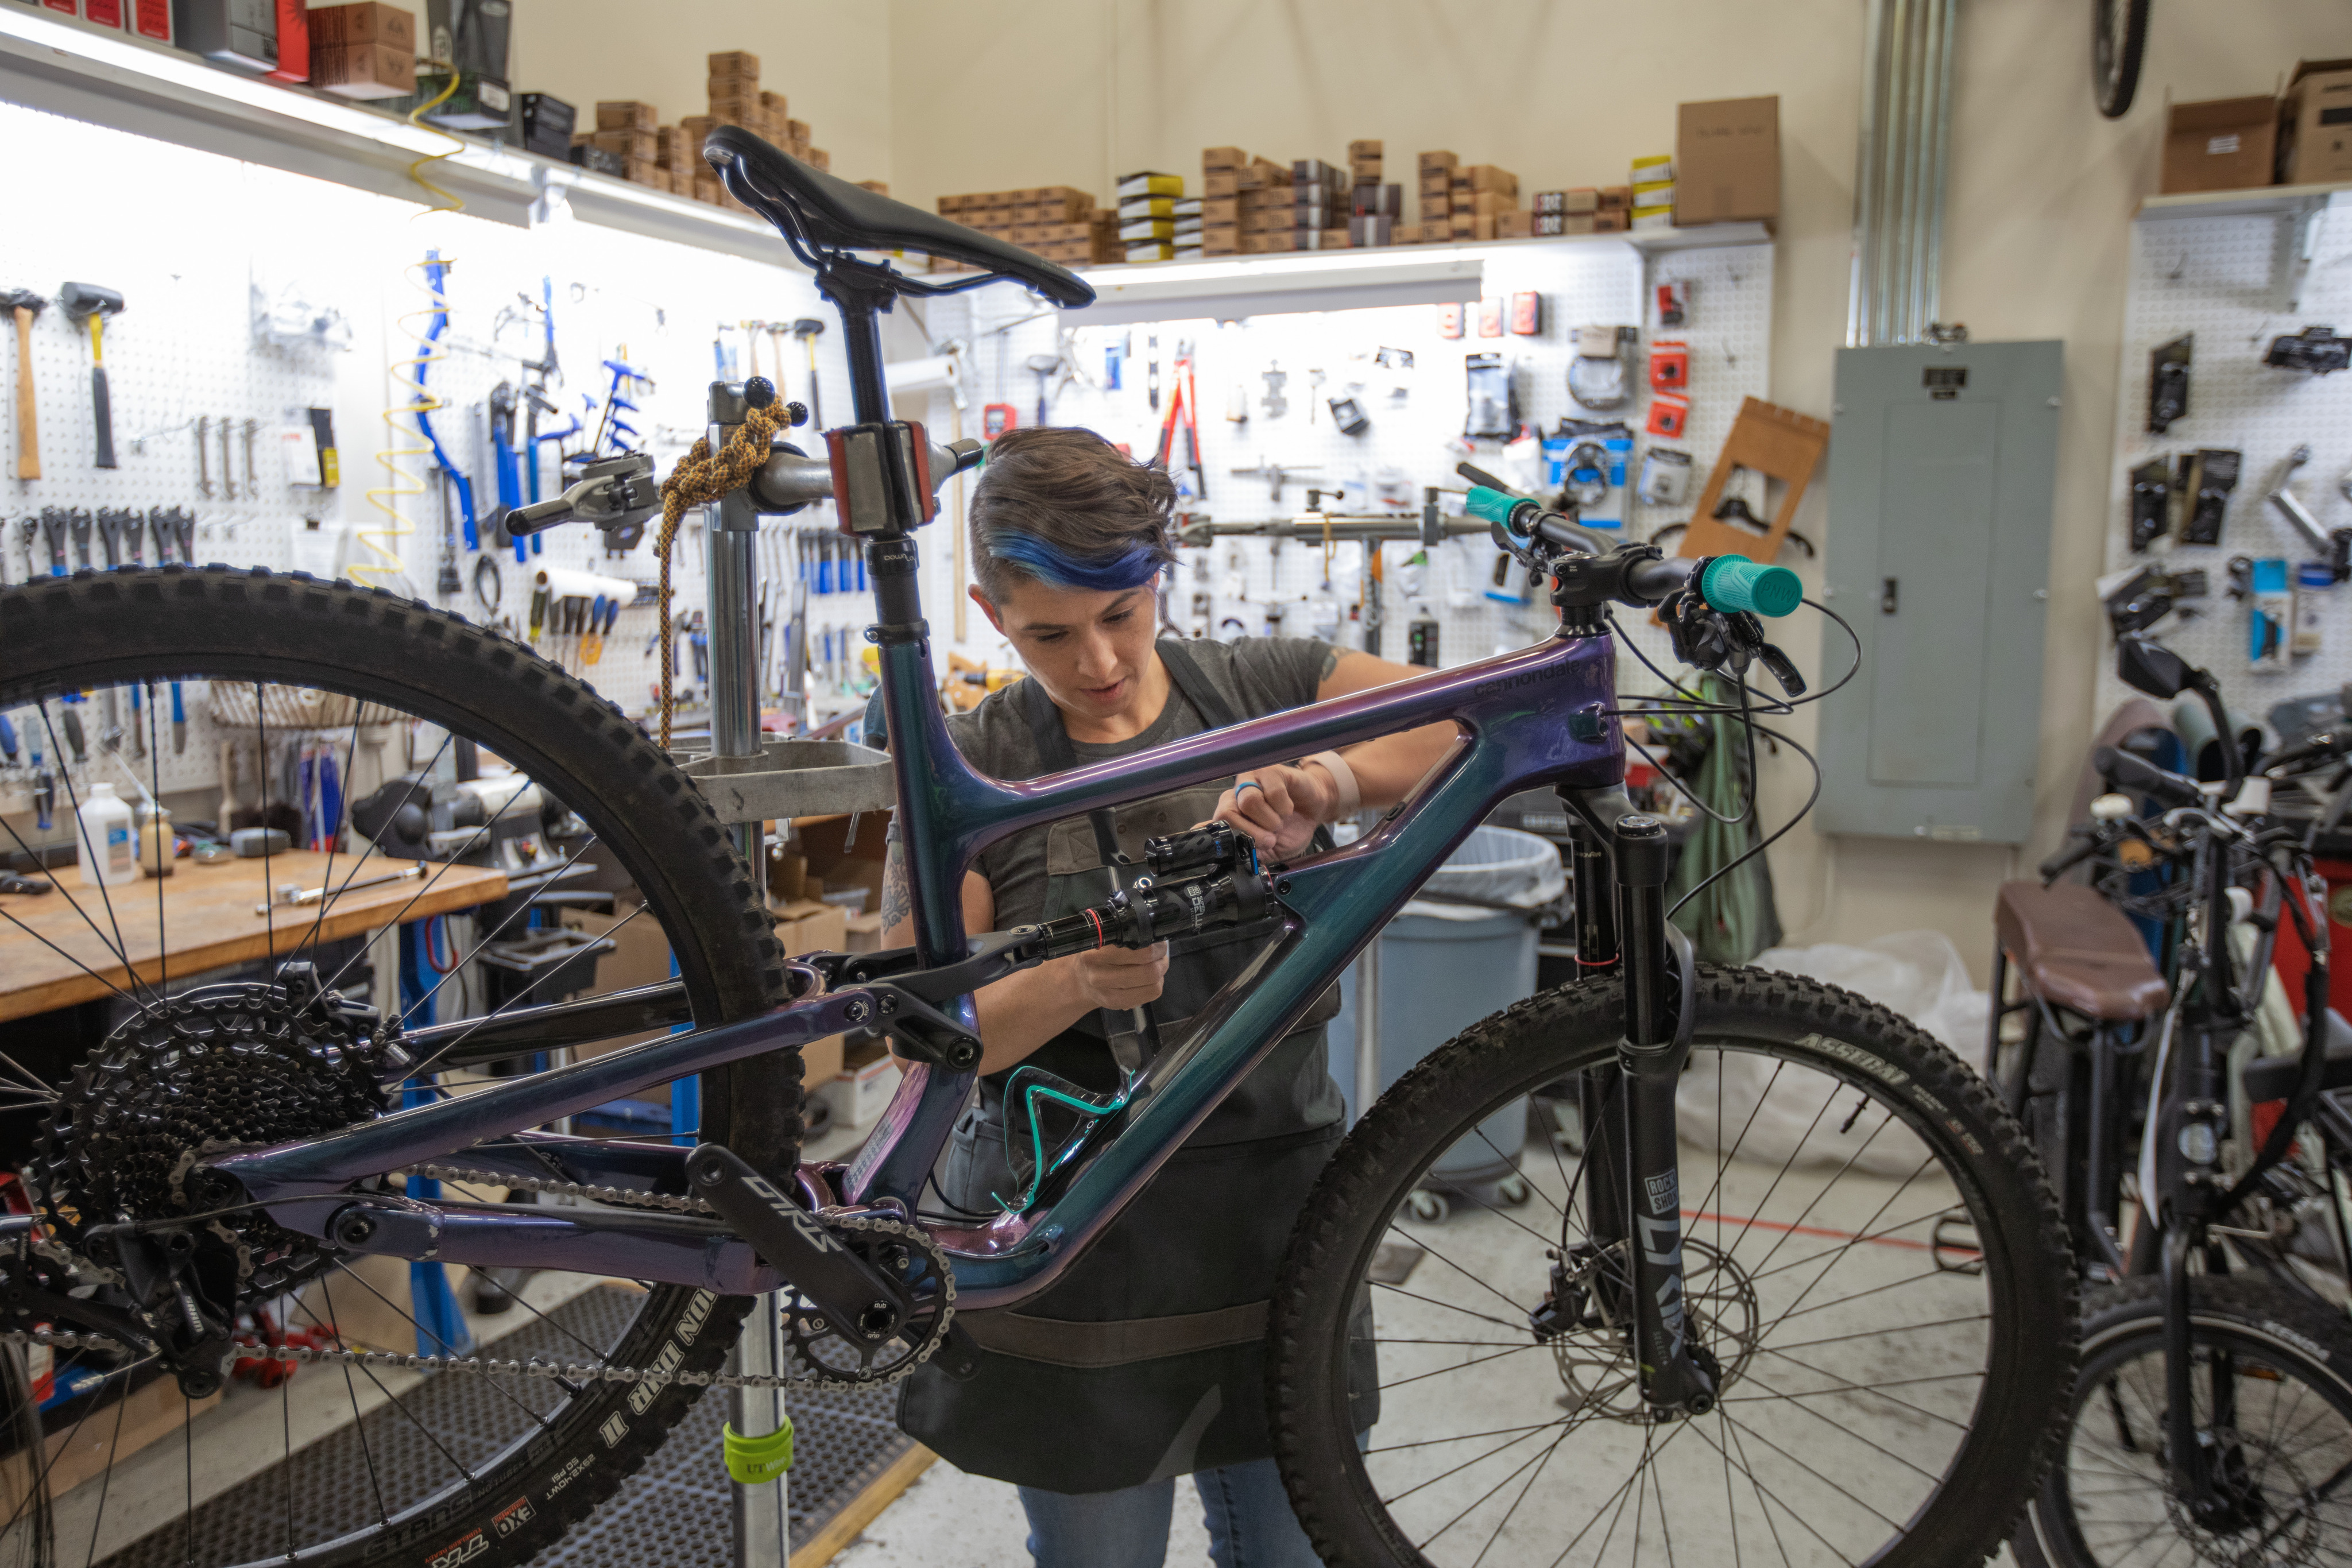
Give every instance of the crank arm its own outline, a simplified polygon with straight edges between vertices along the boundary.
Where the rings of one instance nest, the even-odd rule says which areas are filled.
[[[897,1287],[843,1246],[816,1218],[722,1145],[703,1144],[688,1157],[688,1174],[695,1192],[753,1247],[759,1256],[824,1312],[840,1333],[866,1345],[887,1343],[905,1321],[904,1302]]]

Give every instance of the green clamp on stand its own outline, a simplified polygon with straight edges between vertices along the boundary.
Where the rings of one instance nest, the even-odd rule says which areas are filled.
[[[726,1467],[732,1480],[745,1486],[756,1486],[775,1480],[790,1470],[793,1457],[793,1427],[788,1416],[775,1432],[756,1437],[742,1437],[730,1425],[724,1428],[723,1444]]]

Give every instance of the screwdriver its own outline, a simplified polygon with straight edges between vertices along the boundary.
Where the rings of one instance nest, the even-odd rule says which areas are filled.
[[[173,682],[171,685],[173,745],[174,755],[184,754],[186,739],[186,724],[181,683]]]
[[[142,708],[142,684],[134,682],[130,685],[131,735],[134,756],[142,758],[147,755],[146,732]]]
[[[14,726],[6,713],[0,711],[0,760],[13,768],[18,760],[19,746],[17,736]]]
[[[66,545],[68,528],[68,514],[63,507],[43,507],[39,524],[49,556],[49,576],[65,577],[69,571]]]
[[[46,767],[37,734],[28,730],[27,735],[30,762],[35,773],[35,786],[33,796],[37,817],[37,828],[46,832],[52,829],[56,790],[54,777]]]
[[[66,739],[77,765],[87,763],[86,738],[77,706],[65,706],[61,716]],[[65,699],[68,705],[78,704],[83,700],[82,696],[77,695]]]
[[[87,508],[75,508],[67,513],[76,556],[80,569],[87,570],[92,567],[91,542],[93,517],[91,511]]]

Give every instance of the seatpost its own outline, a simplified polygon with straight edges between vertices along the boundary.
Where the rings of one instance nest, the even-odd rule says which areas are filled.
[[[1685,1051],[1677,1046],[1679,1017],[1669,998],[1678,980],[1669,963],[1664,888],[1668,875],[1669,846],[1664,824],[1653,816],[1633,812],[1614,824],[1613,847],[1619,890],[1627,1027],[1619,1057],[1626,1094],[1626,1202],[1631,1209],[1635,1350],[1646,1401],[1662,1418],[1702,1414],[1713,1406],[1714,1380],[1694,1363],[1688,1340],[1680,1226],[1675,1092]]]

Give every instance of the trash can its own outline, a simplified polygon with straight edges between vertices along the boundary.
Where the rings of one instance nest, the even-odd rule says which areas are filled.
[[[1382,932],[1380,942],[1380,1081],[1383,1089],[1433,1050],[1487,1016],[1535,992],[1539,924],[1565,891],[1566,880],[1557,846],[1531,833],[1481,825]],[[1526,1201],[1529,1190],[1517,1172],[1527,1129],[1527,1103],[1522,1098],[1500,1108],[1438,1160],[1409,1202],[1414,1218],[1441,1219],[1456,1200],[1507,1206]],[[1341,977],[1342,1009],[1328,1033],[1334,1074],[1353,1102],[1356,967]]]

